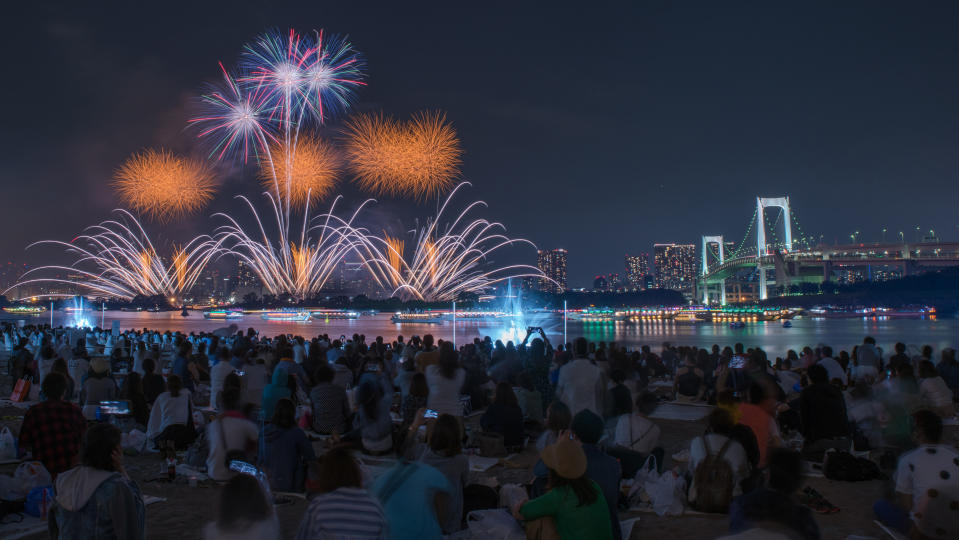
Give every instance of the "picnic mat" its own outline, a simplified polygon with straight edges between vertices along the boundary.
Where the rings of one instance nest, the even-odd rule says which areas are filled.
[[[489,457],[484,457],[477,455],[469,455],[470,471],[477,472],[484,472],[497,465],[503,462],[514,458],[517,454],[511,454],[503,458]]]
[[[680,403],[676,402],[666,402],[660,404],[653,413],[648,416],[651,418],[687,421],[697,421],[706,417],[712,411],[712,406],[704,404]]]

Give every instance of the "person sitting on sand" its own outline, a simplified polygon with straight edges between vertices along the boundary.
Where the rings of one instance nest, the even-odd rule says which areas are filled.
[[[530,521],[542,518],[552,518],[561,539],[570,540],[585,538],[596,540],[613,540],[612,524],[606,500],[600,487],[587,477],[587,458],[579,442],[565,438],[547,447],[541,452],[540,457],[548,470],[548,491],[543,495],[534,499],[516,503],[512,509],[515,518]]]
[[[315,384],[310,392],[310,397],[312,409],[312,429],[318,433],[325,434],[339,433],[344,435],[348,430],[352,414],[345,388],[333,383],[335,374],[332,368],[327,364],[323,363],[318,366],[313,377]]]
[[[66,379],[60,373],[51,373],[44,380],[40,388],[46,399],[30,407],[25,414],[20,429],[18,446],[21,456],[29,451],[33,459],[41,462],[53,478],[74,465],[83,434],[87,428],[86,420],[77,406],[62,399],[66,391]]]
[[[260,465],[269,478],[271,490],[281,492],[303,492],[306,475],[306,464],[316,458],[313,447],[302,430],[296,425],[295,414],[296,410],[291,400],[285,398],[278,401],[274,409],[274,415],[264,429],[263,435],[264,445],[264,455],[260,457]]]
[[[259,482],[255,477],[245,474],[238,474],[229,480],[221,489],[216,521],[206,525],[203,532],[203,540],[272,540],[281,537],[280,531],[273,507]]]
[[[941,442],[943,427],[941,418],[930,410],[919,410],[912,415],[913,427],[912,437],[919,447],[900,456],[895,476],[896,501],[880,500],[874,504],[873,509],[879,521],[912,538],[959,538],[959,522],[955,517],[959,502],[959,454],[953,446]]]
[[[409,429],[410,437],[414,437],[420,425],[428,425],[426,444],[414,444],[407,453],[408,457],[431,466],[443,473],[449,483],[450,491],[438,497],[439,510],[438,514],[444,534],[451,534],[462,529],[464,489],[469,477],[469,459],[462,453],[461,444],[460,425],[457,419],[450,415],[441,414],[435,419],[424,419],[425,409],[421,409]]]
[[[92,425],[86,432],[80,456],[81,465],[66,471],[56,478],[56,496],[48,523],[51,529],[51,537],[63,540],[79,540],[95,538],[113,538],[127,540],[139,540],[145,538],[145,507],[141,493],[136,483],[130,480],[123,466],[123,454],[121,446],[121,433],[117,427],[107,423]]]
[[[745,531],[756,525],[772,522],[785,526],[804,540],[819,540],[822,536],[810,509],[797,503],[793,498],[802,485],[802,461],[800,453],[782,449],[774,449],[768,455],[768,486],[736,498],[730,509],[729,531],[733,533]]]
[[[168,442],[172,442],[179,449],[184,449],[195,440],[195,433],[191,427],[192,423],[192,408],[190,392],[182,388],[182,383],[179,377],[171,374],[167,379],[167,390],[158,396],[151,411],[147,427],[147,438],[154,441],[157,448]]]
[[[547,408],[546,412],[545,425],[546,429],[542,432],[536,442],[537,451],[541,452],[546,447],[558,441],[559,433],[568,429],[572,420],[572,415],[568,407],[562,401],[553,401]]]
[[[314,494],[299,526],[295,540],[307,540],[337,538],[347,538],[359,540],[384,540],[391,538],[385,512],[378,499],[362,486],[363,476],[358,464],[346,447],[341,446],[332,448],[320,458],[315,481],[310,483]]]
[[[525,436],[524,429],[523,413],[518,404],[517,399],[509,383],[501,382],[496,385],[496,392],[493,402],[484,413],[480,420],[480,424],[484,431],[497,433],[503,436],[505,447],[515,447],[522,444]]]
[[[641,465],[645,462],[650,455],[655,456],[657,468],[661,471],[663,464],[664,450],[658,444],[661,433],[661,429],[648,418],[656,410],[658,403],[656,395],[647,391],[639,395],[636,400],[636,406],[632,414],[622,416],[617,423],[614,434],[614,445],[608,450],[611,455],[620,459],[623,469],[624,477],[633,478]]]
[[[206,462],[208,475],[213,479],[219,481],[227,481],[233,476],[228,459],[235,459],[252,463],[259,435],[257,426],[240,412],[242,394],[239,389],[231,387],[225,390],[222,395],[224,411],[218,418],[206,426],[206,436],[209,446],[209,452]]]
[[[112,401],[117,399],[118,388],[115,381],[110,375],[110,366],[109,361],[103,358],[95,358],[90,365],[90,371],[82,386],[80,394],[80,404],[84,415],[87,420],[96,420],[96,411],[102,401]]]

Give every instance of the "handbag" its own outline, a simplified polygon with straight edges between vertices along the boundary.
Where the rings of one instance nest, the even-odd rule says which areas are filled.
[[[503,435],[498,433],[484,432],[479,432],[475,434],[475,440],[476,444],[480,450],[480,455],[484,457],[505,457],[507,454]]]
[[[28,400],[31,385],[31,381],[29,380],[29,376],[26,376],[18,380],[15,385],[12,393],[10,399],[13,402],[23,402]]]

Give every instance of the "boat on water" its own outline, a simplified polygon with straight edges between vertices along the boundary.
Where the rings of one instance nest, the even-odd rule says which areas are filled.
[[[593,323],[600,322],[611,322],[622,321],[627,318],[627,313],[606,308],[587,308],[589,309],[567,311],[566,315],[568,320]]]
[[[783,328],[791,328],[792,326],[792,322],[789,320],[785,320],[782,324]]]
[[[401,324],[405,323],[414,324],[441,324],[447,320],[443,312],[411,312],[409,313],[397,312],[390,318],[391,322]]]
[[[218,309],[220,310],[208,310],[203,312],[204,319],[217,320],[228,320],[241,319],[244,315],[242,311]]]
[[[732,329],[740,329],[745,328],[745,323],[741,321],[734,321],[729,323],[729,327]]]
[[[817,306],[807,310],[806,314],[812,318],[817,319],[871,318],[935,318],[937,313],[935,307],[926,306],[898,308],[874,307],[849,307]]]
[[[154,307],[147,308],[146,312],[157,313],[161,311],[159,307],[158,306],[154,306]]]
[[[84,313],[91,312],[93,308],[87,307],[66,307],[62,309],[65,313],[69,313],[73,314],[78,313]]]
[[[34,315],[39,314],[45,312],[48,308],[41,306],[10,306],[2,308],[4,312],[13,314],[28,315]]]
[[[311,320],[311,315],[309,311],[291,310],[277,310],[275,311],[265,311],[261,313],[261,319],[269,321],[298,322],[307,322]]]
[[[120,310],[122,312],[142,312],[143,308],[139,306],[135,307],[121,307]]]
[[[315,310],[311,310],[309,313],[312,318],[328,320],[351,320],[359,318],[360,312],[348,310],[322,309]]]
[[[184,306],[181,311],[180,315],[183,317],[188,317],[189,315],[189,310]]]

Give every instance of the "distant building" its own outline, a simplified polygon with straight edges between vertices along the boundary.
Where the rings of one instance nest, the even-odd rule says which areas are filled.
[[[564,249],[555,249],[551,250],[539,250],[537,253],[537,266],[549,280],[545,279],[540,279],[540,290],[544,291],[560,293],[564,292],[567,288],[567,251]]]
[[[648,253],[642,253],[638,255],[625,255],[626,280],[629,288],[644,290],[648,287],[646,286],[647,278],[650,274],[649,269],[649,257]]]
[[[696,246],[692,244],[669,244],[654,244],[654,257],[655,287],[663,289],[670,289],[680,291],[689,291],[694,287],[696,278]]]
[[[593,284],[593,290],[598,291],[602,291],[604,292],[610,290],[610,284],[605,276],[601,275],[597,275],[594,279]]]

